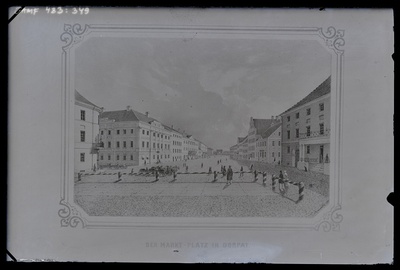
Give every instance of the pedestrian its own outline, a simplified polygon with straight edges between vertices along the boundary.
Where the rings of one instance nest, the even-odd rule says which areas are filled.
[[[286,193],[285,192],[284,179],[284,177],[282,171],[280,171],[279,178],[279,189],[282,194]]]
[[[240,173],[240,178],[244,177],[243,176],[243,166],[241,166]]]
[[[122,176],[121,172],[118,172],[118,181],[121,181],[121,176]]]
[[[188,166],[186,164],[186,174],[188,171]]]
[[[156,181],[160,180],[159,179],[159,174],[158,170],[155,171]]]
[[[210,166],[209,169],[208,174],[211,175],[212,173],[212,168]]]
[[[285,192],[287,192],[289,188],[289,184],[288,182],[289,180],[288,175],[286,171],[283,171],[284,183],[285,188]]]
[[[217,181],[217,176],[218,174],[215,170],[214,173],[214,180],[212,181]]]
[[[227,172],[227,180],[229,185],[231,184],[233,177],[233,171],[230,165],[229,166]]]
[[[201,163],[201,168],[203,168],[203,163]]]
[[[254,182],[257,182],[258,180],[258,173],[256,169],[254,172]]]
[[[253,164],[251,164],[250,169],[251,172],[253,169]]]
[[[134,171],[133,167],[131,170],[131,173],[129,174],[133,175]]]
[[[96,164],[94,164],[93,167],[93,171],[96,172]]]
[[[177,173],[176,170],[173,170],[173,180],[175,181],[177,177]]]
[[[78,180],[76,181],[81,181],[82,179],[82,175],[79,171],[78,176]]]

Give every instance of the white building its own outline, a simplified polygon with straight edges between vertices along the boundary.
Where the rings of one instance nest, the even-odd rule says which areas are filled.
[[[102,108],[92,103],[75,90],[75,105],[74,120],[75,124],[74,145],[74,171],[77,172],[91,171],[97,169],[98,151],[102,146],[102,143],[98,140],[99,128],[98,116],[102,112]]]

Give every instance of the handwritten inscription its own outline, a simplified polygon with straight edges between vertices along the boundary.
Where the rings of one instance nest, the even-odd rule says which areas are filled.
[[[56,15],[66,14],[79,15],[85,15],[89,14],[90,10],[88,7],[47,7],[43,8],[37,7],[25,7],[19,12],[23,14],[28,14],[35,15],[41,11],[43,10],[47,13],[45,14]],[[15,9],[15,13],[16,12],[20,9],[19,7]]]

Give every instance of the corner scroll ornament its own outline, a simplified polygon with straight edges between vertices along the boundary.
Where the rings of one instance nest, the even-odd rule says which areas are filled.
[[[79,212],[72,206],[69,203],[62,199],[59,204],[63,206],[62,207],[58,212],[58,214],[61,219],[61,227],[70,227],[74,228],[81,224],[82,228],[85,228],[85,223]]]
[[[80,42],[83,38],[87,31],[90,27],[86,24],[83,26],[79,24],[73,24],[75,25],[68,24],[64,24],[64,32],[61,34],[60,39],[66,44],[62,48],[64,51],[70,47],[72,45]]]
[[[324,32],[322,28],[318,28],[318,33],[321,38],[325,41],[325,43],[329,48],[333,49],[336,53],[341,54],[344,52],[343,48],[342,48],[345,44],[344,36],[345,32],[344,30],[336,30],[334,27],[330,26]]]
[[[321,222],[316,225],[315,225],[314,229],[319,231],[321,228],[324,232],[335,231],[340,231],[340,223],[342,222],[343,218],[343,216],[337,211],[341,210],[341,206],[339,205],[335,205],[331,210],[324,214]]]

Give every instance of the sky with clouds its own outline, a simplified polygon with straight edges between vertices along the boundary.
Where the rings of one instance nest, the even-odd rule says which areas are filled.
[[[304,40],[211,39],[203,38],[184,39],[174,38],[109,38],[93,37],[84,41],[75,51],[75,87],[84,96],[92,102],[108,111],[125,109],[129,105],[135,110],[143,113],[148,111],[152,117],[166,124],[187,132],[214,149],[226,149],[235,144],[238,136],[246,136],[250,117],[259,118],[269,118],[273,115],[278,115],[307,95],[331,74],[331,56],[326,49],[316,41]]]

